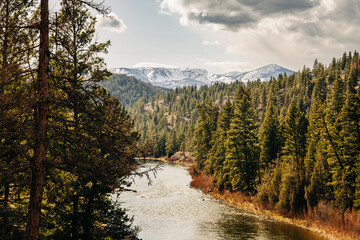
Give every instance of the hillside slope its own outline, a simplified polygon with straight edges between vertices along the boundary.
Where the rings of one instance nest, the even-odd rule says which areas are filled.
[[[99,83],[108,90],[111,94],[119,99],[122,105],[126,106],[131,105],[138,100],[143,97],[147,101],[152,97],[158,94],[166,93],[168,90],[158,87],[157,87],[139,80],[133,77],[124,75],[112,75],[107,81]]]

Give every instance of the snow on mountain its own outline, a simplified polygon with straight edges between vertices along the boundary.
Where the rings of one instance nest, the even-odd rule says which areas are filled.
[[[259,79],[263,81],[269,80],[272,76],[276,77],[281,73],[291,74],[293,71],[282,67],[275,64],[271,64],[248,72],[233,72],[222,74],[211,73],[204,69],[197,69],[183,68],[179,69],[175,68],[157,68],[153,67],[137,68],[121,68],[111,69],[112,72],[118,74],[122,74],[134,77],[142,81],[150,83],[155,86],[158,86],[166,88],[172,88],[196,85],[199,86],[206,85],[210,85],[216,82],[230,83],[239,80],[246,82],[247,81],[253,81]]]
[[[262,81],[266,81],[270,80],[271,77],[273,77],[277,78],[279,74],[283,74],[285,73],[288,75],[292,73],[293,73],[293,71],[282,67],[278,65],[274,64],[270,64],[251,71],[247,72],[239,78],[243,81],[246,81],[251,80],[249,81],[257,80],[258,78]]]

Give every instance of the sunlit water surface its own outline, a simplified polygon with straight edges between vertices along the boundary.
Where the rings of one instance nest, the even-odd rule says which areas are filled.
[[[178,165],[164,164],[149,187],[147,178],[135,178],[135,183],[130,187],[138,192],[123,192],[118,199],[122,207],[127,209],[128,215],[134,216],[134,225],[141,227],[141,231],[139,237],[145,240],[213,240],[252,239],[263,240],[267,239],[286,240],[323,240],[324,238],[308,230],[255,215],[250,213],[230,206],[210,196],[204,194],[199,190],[190,188],[189,184],[191,180],[186,167]],[[143,169],[154,167],[157,163],[150,162],[143,165]],[[117,197],[113,195],[114,200]]]

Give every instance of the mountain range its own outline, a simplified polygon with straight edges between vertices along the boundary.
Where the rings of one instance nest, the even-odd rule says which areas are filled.
[[[271,64],[246,72],[240,72],[236,71],[223,74],[219,74],[211,73],[204,69],[176,68],[161,68],[153,67],[131,68],[116,68],[110,69],[113,73],[126,75],[134,77],[144,82],[146,82],[156,86],[173,89],[179,87],[198,85],[196,86],[210,85],[217,82],[231,83],[237,80],[244,81],[254,81],[258,79],[262,81],[268,81],[272,76],[277,78],[279,74],[291,74],[293,71],[275,64]]]

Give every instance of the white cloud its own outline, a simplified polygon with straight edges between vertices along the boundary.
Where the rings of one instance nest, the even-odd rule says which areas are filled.
[[[220,45],[219,41],[212,41],[204,40],[202,43],[203,46],[216,46]]]
[[[174,16],[178,17],[181,24],[190,25],[196,29],[206,29],[201,31],[203,38],[218,41],[224,48],[225,56],[220,56],[223,60],[226,56],[231,61],[219,62],[215,61],[204,63],[204,66],[219,67],[219,69],[241,67],[243,63],[251,62],[259,64],[277,63],[293,69],[301,68],[304,64],[311,65],[315,58],[326,63],[330,62],[333,56],[341,56],[344,51],[359,50],[360,28],[360,4],[360,0],[226,0],[159,0],[161,9]],[[204,41],[203,45],[209,45]]]
[[[159,68],[176,68],[175,66],[171,65],[163,64],[159,63],[145,62],[139,62],[141,63],[137,63],[132,66],[135,68],[144,68],[148,67]]]
[[[360,0],[269,0],[265,1],[259,0],[225,0],[221,1],[217,0],[159,0],[161,12],[178,16],[181,24],[186,25],[208,25],[214,30],[228,30],[236,32],[246,30],[255,31],[263,35],[274,34],[282,36],[295,33],[299,33],[304,37],[309,38],[337,38],[348,40],[350,38],[342,38],[343,32],[349,29],[349,26],[353,26],[351,33],[345,32],[344,34],[349,36],[353,42],[359,39],[360,33],[360,26],[353,24],[360,21]]]
[[[205,24],[223,26],[221,28],[236,31],[241,28],[246,28],[253,27],[264,18],[281,17],[295,15],[300,15],[320,5],[320,0],[269,0],[265,1],[261,0],[225,0],[221,1],[217,0],[160,0],[160,12],[168,14],[174,14],[180,16],[180,22],[182,25],[199,24]],[[321,0],[329,6],[328,2],[333,0]]]
[[[112,12],[106,16],[102,15],[98,15],[96,16],[97,20],[97,27],[106,29],[112,32],[119,33],[121,33],[125,31],[127,27],[123,21],[124,20],[119,19],[117,15],[113,12]]]
[[[198,59],[206,69],[210,68],[213,69],[217,69],[218,74],[219,73],[225,73],[234,71],[238,71],[242,72],[254,69],[255,68],[259,66],[254,66],[252,63],[244,61],[214,61],[207,59]]]

